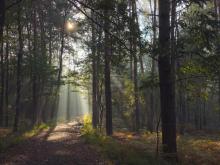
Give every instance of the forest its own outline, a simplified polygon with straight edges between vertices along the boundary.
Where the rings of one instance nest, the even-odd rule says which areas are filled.
[[[220,161],[220,16],[220,0],[0,0],[0,165],[170,165],[218,165]]]

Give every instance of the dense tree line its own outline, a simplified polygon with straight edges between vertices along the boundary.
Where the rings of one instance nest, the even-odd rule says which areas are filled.
[[[220,110],[219,51],[219,34],[220,4],[218,0],[211,1],[185,0],[149,0],[144,4],[149,11],[142,10],[141,1],[129,0],[116,0],[112,1],[102,0],[85,1],[75,0],[60,1],[56,0],[51,1],[41,0],[40,3],[33,0],[13,1],[0,0],[0,11],[1,75],[0,102],[0,116],[1,126],[12,126],[16,132],[22,119],[30,122],[29,126],[52,120],[56,117],[56,105],[59,87],[63,82],[63,59],[66,52],[71,53],[72,48],[67,43],[76,42],[84,46],[86,57],[81,63],[81,70],[68,76],[89,78],[84,80],[87,88],[92,87],[91,93],[92,105],[92,123],[94,128],[102,130],[103,124],[107,135],[113,135],[113,128],[125,128],[138,132],[145,130],[152,132],[159,131],[161,125],[163,151],[166,157],[177,159],[176,133],[183,134],[191,129],[217,129],[220,122]],[[67,22],[79,13],[85,17],[77,22],[80,29],[74,33],[69,33],[66,29]],[[45,103],[45,107],[39,106]]]

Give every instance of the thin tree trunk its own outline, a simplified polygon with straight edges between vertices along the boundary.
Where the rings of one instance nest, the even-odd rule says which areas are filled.
[[[5,65],[6,69],[5,67],[6,72],[5,75],[6,73],[5,78],[5,126],[8,127],[9,125],[9,114],[8,110],[9,102],[9,94],[8,96],[9,90],[9,45],[8,36],[9,38],[8,29],[9,28],[7,25],[6,30],[6,34],[7,38],[6,43],[6,52],[5,61]]]
[[[37,23],[36,10],[34,7],[33,16],[33,33],[34,37],[33,42],[33,50],[32,67],[32,71],[31,75],[32,79],[32,125],[35,125],[37,121],[37,36],[38,38],[37,33]]]
[[[93,111],[92,109],[93,115],[91,116],[93,116],[92,118],[93,128],[97,128],[97,127],[99,123],[99,118],[98,101],[97,103],[98,96],[97,89],[98,89],[97,72],[98,68],[97,67],[97,62],[96,45],[96,36],[95,25],[92,21],[92,67],[93,71],[92,78],[93,76],[92,83],[92,88],[93,92],[92,90],[93,95],[92,100],[93,98],[92,102],[93,106],[92,105]],[[91,16],[95,21],[95,16],[93,11],[91,11],[91,15],[93,16]]]
[[[43,63],[43,65],[47,65],[47,56],[46,52],[47,52],[46,46],[46,42],[45,40],[46,38],[45,29],[44,25],[45,26],[44,20],[45,14],[44,16],[44,11],[40,10],[40,35],[41,43],[40,41],[41,53],[41,57],[40,59]],[[41,89],[40,92],[41,93],[43,93],[44,89],[45,80],[44,73],[42,77],[40,73],[39,75],[39,83],[38,83],[40,87],[39,88]],[[38,125],[42,123],[42,117],[43,119],[42,115],[43,114],[42,112],[42,108],[38,108],[40,109],[37,109],[37,123]],[[39,93],[37,97],[40,97],[41,96],[41,94],[39,95]]]
[[[133,81],[134,79],[134,74],[133,76],[134,72],[134,68],[133,57],[134,59],[133,54],[133,37],[132,30],[133,26],[132,28],[133,24],[132,15],[132,9],[133,11],[132,6],[132,0],[129,0],[129,11],[130,9],[129,15],[129,19],[130,17],[129,22],[130,34],[129,38],[130,46],[130,62],[129,60],[130,64],[130,80]]]
[[[111,49],[111,45],[110,36],[107,31],[109,30],[110,26],[108,19],[110,14],[110,12],[107,8],[105,11],[104,9],[104,17],[105,15],[104,24],[105,36],[104,40],[105,46],[105,55],[104,59],[105,63],[105,71],[104,69],[105,75],[105,93],[106,111],[106,133],[108,136],[112,135],[113,131],[112,124],[112,101],[111,84]]]
[[[216,18],[215,19],[218,24],[217,29],[216,27],[216,32],[219,33],[220,33],[219,28],[219,23],[218,23],[220,19],[220,1],[216,0],[214,0],[215,15]],[[220,120],[220,74],[218,77],[218,98],[219,112],[219,122]],[[218,55],[220,51],[220,47],[219,43],[216,43],[216,52]]]
[[[63,20],[63,24],[62,26],[60,36],[61,34],[61,46],[60,50],[59,63],[58,79],[58,83],[60,83],[62,75],[63,67],[63,57],[65,42],[65,25],[67,13],[67,11],[63,11],[65,12],[64,15]]]
[[[0,127],[3,123],[3,110],[4,94],[4,65],[3,58],[4,60],[3,49],[3,32],[5,20],[5,0],[0,0],[0,45],[1,61],[1,86],[0,107]]]
[[[17,69],[16,92],[16,108],[15,113],[14,126],[13,131],[16,132],[18,131],[18,127],[20,114],[20,107],[21,91],[21,72],[23,52],[23,42],[22,33],[21,16],[21,7],[19,3],[18,7],[18,11],[17,12],[18,16],[17,20],[18,26],[18,31],[19,41],[18,39],[19,45],[19,50],[17,56]]]
[[[0,97],[0,111],[2,115],[1,119],[2,118],[1,120],[0,118],[0,125],[3,125],[4,121],[3,122],[4,117],[3,119],[4,113],[4,98],[5,82],[5,68],[4,64],[5,66],[4,61],[4,50],[3,52],[4,48],[4,41],[2,41],[1,48],[1,86],[0,90],[1,88]]]
[[[149,131],[153,132],[154,128],[154,114],[156,109],[155,106],[155,89],[153,86],[150,90],[150,107],[148,115],[148,122],[147,124]],[[152,16],[152,21],[153,37],[153,57],[157,56],[156,55],[155,51],[156,49],[156,42],[157,32],[156,27],[157,21],[156,16],[157,8],[157,4],[156,0],[154,0],[154,8],[153,8],[151,0],[150,1],[150,7],[152,11],[151,10]],[[156,63],[154,59],[152,59],[151,77],[151,78],[154,83],[155,76],[156,64]]]
[[[49,31],[49,64],[51,67],[52,61],[52,27],[50,24]]]
[[[103,73],[102,68],[100,64],[101,63],[101,59],[102,47],[101,49],[102,35],[103,30],[104,29],[100,28],[98,30],[98,38],[97,55],[97,85],[98,83],[97,88],[97,106],[99,114],[99,128],[101,132],[102,125],[103,123],[102,124],[103,114],[103,105],[102,101],[103,89]],[[102,25],[102,22],[101,23]]]
[[[134,73],[133,71],[134,79],[134,89],[135,107],[135,130],[138,131],[139,131],[140,125],[140,115],[139,98],[138,82],[138,78],[137,59],[137,31],[136,26],[137,28],[136,15],[136,4],[135,0],[132,0],[131,4],[132,8],[132,21],[131,25],[132,41],[132,47],[133,49],[132,54],[134,61]]]
[[[53,49],[53,41],[52,40],[53,36],[52,31],[53,33],[53,26],[52,21],[49,21],[49,25],[48,30],[49,28],[48,32],[49,30],[49,44],[48,49],[49,53],[48,51],[49,55],[49,58],[48,61],[50,67],[52,63]],[[50,1],[49,4],[48,14],[51,15],[52,15],[52,7],[53,1]]]

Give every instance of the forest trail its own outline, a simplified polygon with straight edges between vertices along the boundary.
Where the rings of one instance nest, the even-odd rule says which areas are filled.
[[[6,153],[0,154],[0,164],[3,165],[101,165],[106,164],[99,154],[90,146],[83,143],[80,139],[80,132],[81,124],[75,121],[70,123],[64,124],[59,124],[53,128],[50,128],[49,130],[41,132],[40,134],[32,138],[9,149]]]

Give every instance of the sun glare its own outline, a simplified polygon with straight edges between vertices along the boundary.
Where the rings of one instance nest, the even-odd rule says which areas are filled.
[[[66,23],[66,27],[67,31],[72,32],[76,30],[76,26],[75,23],[69,21]]]

